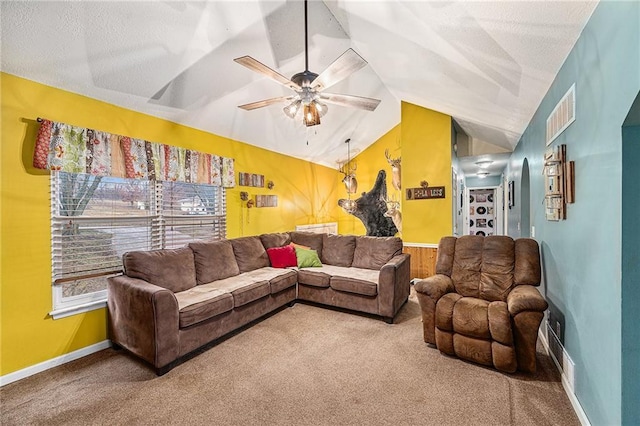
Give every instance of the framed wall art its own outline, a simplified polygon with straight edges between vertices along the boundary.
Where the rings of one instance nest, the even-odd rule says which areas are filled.
[[[562,144],[554,147],[551,147],[545,151],[543,171],[545,186],[545,215],[547,220],[552,221],[558,221],[566,219],[566,204],[574,202],[575,195],[574,184],[574,161],[566,161],[566,145]]]

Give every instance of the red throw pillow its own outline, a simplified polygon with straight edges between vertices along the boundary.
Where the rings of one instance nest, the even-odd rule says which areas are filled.
[[[272,267],[276,268],[297,267],[297,258],[295,253],[295,249],[291,246],[284,246],[280,247],[275,247],[267,249],[267,253]]]

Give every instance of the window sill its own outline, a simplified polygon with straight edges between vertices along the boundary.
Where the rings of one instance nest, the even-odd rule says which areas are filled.
[[[103,299],[71,307],[58,309],[50,312],[49,315],[55,320],[78,314],[87,312],[99,309],[105,308],[107,304],[105,299]]]

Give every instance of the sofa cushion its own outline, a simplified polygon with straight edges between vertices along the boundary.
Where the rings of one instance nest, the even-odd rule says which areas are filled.
[[[295,270],[269,267],[266,267],[244,273],[239,277],[247,282],[268,281],[270,286],[270,290],[271,294],[276,293],[292,286],[297,282],[297,274]]]
[[[491,337],[490,333],[488,315],[488,310],[489,302],[484,300],[471,297],[463,297],[455,303],[453,310],[453,331],[466,336],[483,339],[488,339]]]
[[[504,345],[511,346],[513,345],[513,334],[511,324],[511,317],[507,307],[507,303],[499,301],[493,301],[488,306],[488,320],[490,333],[492,339]]]
[[[241,274],[239,275],[210,283],[212,287],[216,288],[219,290],[231,293],[234,300],[234,307],[239,307],[256,300],[262,297],[267,296],[270,292],[270,285],[268,280],[258,280],[254,277],[248,274]]]
[[[231,242],[240,273],[241,273],[269,266],[269,259],[265,249],[259,237],[255,236],[245,237],[228,240]]]
[[[295,285],[298,280],[298,276],[296,272],[291,270],[287,270],[286,273],[270,279],[269,281],[271,294],[274,294],[291,287]]]
[[[352,264],[356,242],[356,237],[352,235],[344,235],[324,234],[323,237],[322,253],[321,257],[322,263],[331,265],[348,267]]]
[[[320,254],[322,253],[323,239],[323,234],[312,233],[306,232],[291,232],[290,234],[292,243],[301,245],[306,246],[314,250]]]
[[[312,249],[303,249],[295,246],[295,250],[297,261],[297,268],[319,267],[323,266],[321,262],[316,251]]]
[[[260,239],[266,250],[273,247],[279,247],[284,246],[290,244],[291,240],[289,233],[271,233],[267,234],[263,234],[259,236]]]
[[[354,278],[337,276],[333,276],[330,280],[330,287],[335,290],[340,291],[358,294],[366,296],[377,296],[377,284],[373,282]]]
[[[482,267],[482,251],[485,237],[472,235],[468,235],[457,238],[455,245],[455,249],[451,275],[456,292],[467,297],[480,297],[479,285]]]
[[[324,264],[320,267],[311,269],[298,269],[298,284],[320,287],[334,287],[332,280],[342,278],[348,280],[354,280],[367,281],[372,285],[377,287],[379,275],[379,271],[349,267],[342,267]],[[350,291],[345,288],[351,289],[355,288],[352,284],[348,284],[347,287],[342,287],[341,291]],[[362,291],[370,293],[371,289]],[[339,286],[342,284],[336,284]]]
[[[330,287],[335,290],[353,293],[368,296],[375,296],[378,292],[379,271],[367,269],[350,267],[342,267],[327,265],[322,268],[324,272],[331,276],[330,283]]]
[[[535,240],[528,238],[520,238],[515,240],[514,253],[515,253],[514,280],[516,285],[528,285],[539,286],[541,279],[541,272],[539,246]]]
[[[228,292],[221,290],[210,284],[196,286],[188,290],[181,292],[175,294],[179,310],[179,324],[180,328],[187,327],[218,315],[232,310],[234,306],[233,296]]]
[[[325,272],[317,271],[321,268],[316,268],[312,269],[302,269],[298,270],[298,283],[304,285],[314,286],[315,287],[328,288],[330,284],[330,280],[331,276]]]
[[[287,245],[282,247],[272,247],[267,249],[267,253],[270,261],[271,266],[275,268],[280,268],[293,267],[297,266],[297,259],[295,250],[293,246]]]
[[[474,338],[458,334],[453,334],[453,346],[455,354],[456,355],[461,358],[473,362],[489,366],[493,366],[492,351],[492,342],[488,340]]]
[[[352,261],[351,266],[361,268],[379,270],[390,260],[395,256],[402,253],[403,244],[401,239],[396,237],[381,237],[359,236],[356,239],[356,244]]]
[[[481,299],[489,301],[506,301],[507,297],[513,286],[515,250],[515,242],[511,237],[505,236],[489,236],[484,239],[482,258],[482,270],[480,278],[479,290]]]
[[[270,294],[270,285],[268,281],[260,281],[246,285],[237,288],[231,292],[233,296],[234,300],[234,307],[239,307],[254,301]]]
[[[198,284],[203,284],[237,275],[240,273],[231,243],[227,240],[191,243],[189,245],[193,252],[195,260],[196,278]]]
[[[123,255],[123,264],[125,272],[129,277],[141,279],[174,292],[178,292],[190,289],[196,285],[196,274],[193,251],[188,247],[176,249],[169,249],[146,251],[138,251],[128,252]]]
[[[455,305],[463,296],[457,293],[447,293],[439,299],[436,305],[435,322],[437,329],[452,332],[453,330],[453,314]]]

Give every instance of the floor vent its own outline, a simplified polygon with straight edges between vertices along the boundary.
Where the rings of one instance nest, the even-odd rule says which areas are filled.
[[[575,82],[558,103],[548,118],[546,125],[546,145],[550,145],[575,119],[575,105],[576,101],[575,94]]]
[[[550,353],[556,365],[566,380],[572,392],[575,390],[575,383],[574,374],[575,364],[568,355],[556,333],[550,323],[546,322],[548,344]]]

